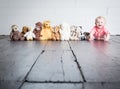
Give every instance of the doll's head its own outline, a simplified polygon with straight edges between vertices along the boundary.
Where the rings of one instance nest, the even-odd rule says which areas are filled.
[[[96,18],[95,21],[95,25],[100,29],[104,27],[106,22],[104,17],[100,16]]]

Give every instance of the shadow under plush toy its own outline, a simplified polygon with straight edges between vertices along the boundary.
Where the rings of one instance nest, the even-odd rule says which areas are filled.
[[[52,28],[50,24],[50,21],[46,20],[48,21],[44,21],[43,23],[43,27],[42,27],[40,40],[51,40],[52,38]]]
[[[10,38],[12,41],[16,41],[20,40],[21,36],[20,31],[19,33],[18,26],[16,25],[12,25],[11,27],[12,31],[10,33]]]

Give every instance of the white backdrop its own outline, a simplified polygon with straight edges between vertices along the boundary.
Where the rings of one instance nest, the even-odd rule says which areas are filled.
[[[120,0],[0,0],[0,35],[7,35],[9,34],[11,30],[10,28],[12,24],[17,24],[19,27],[20,32],[23,26],[25,25],[34,28],[36,22],[41,21],[39,22],[43,22],[45,20],[50,20],[52,26],[57,25],[58,25],[63,22],[66,22],[70,24],[71,25],[79,25],[83,26],[83,30],[86,31],[90,31],[90,30],[94,25],[94,19],[98,16],[102,15],[103,16],[107,19],[107,23],[106,25],[111,34],[120,34],[120,12]]]

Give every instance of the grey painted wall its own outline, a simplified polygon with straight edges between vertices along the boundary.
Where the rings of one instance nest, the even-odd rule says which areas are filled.
[[[38,21],[44,22],[42,21],[46,20],[50,20],[52,26],[57,25],[63,22],[66,22],[70,24],[71,25],[79,25],[83,26],[84,31],[90,31],[90,30],[94,25],[94,20],[97,16],[101,15],[105,17],[107,19],[107,23],[106,25],[109,30],[111,33],[112,34],[120,34],[120,12],[120,0],[0,0],[0,35],[7,35],[9,34],[11,30],[10,28],[12,24],[17,24],[19,27],[20,32],[23,26],[25,25],[34,28],[34,24]]]

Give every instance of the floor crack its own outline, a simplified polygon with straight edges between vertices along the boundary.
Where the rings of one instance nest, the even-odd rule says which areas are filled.
[[[64,82],[65,80],[65,73],[63,63],[63,59],[61,54],[61,59],[60,63],[61,62],[62,71]],[[64,52],[63,51],[63,53],[64,53]]]
[[[72,53],[75,59],[75,61],[79,70],[84,82],[86,82],[86,80],[82,70],[80,65],[78,61],[77,62],[77,58],[69,42],[68,40],[68,42],[69,46]]]

